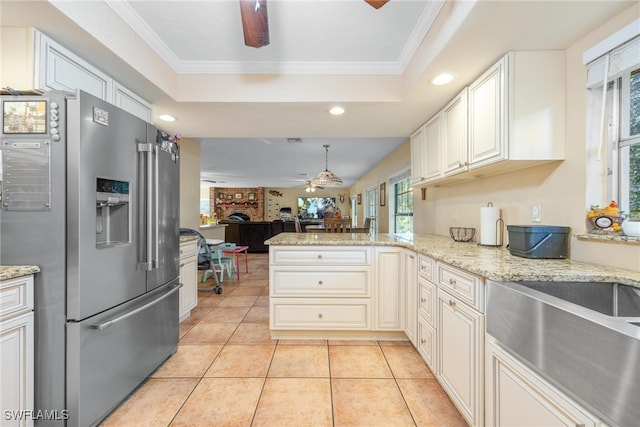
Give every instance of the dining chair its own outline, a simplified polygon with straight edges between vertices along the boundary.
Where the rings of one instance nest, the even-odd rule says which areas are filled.
[[[324,226],[325,232],[330,233],[351,233],[351,219],[335,218],[324,218]]]
[[[218,248],[211,250],[211,266],[214,272],[215,273],[219,274],[219,282],[222,283],[224,279],[224,275],[226,270],[228,278],[232,276],[232,266],[234,266],[233,259],[223,256],[222,249],[223,248],[219,247]]]

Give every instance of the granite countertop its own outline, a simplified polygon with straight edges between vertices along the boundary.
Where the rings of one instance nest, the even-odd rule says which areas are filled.
[[[198,239],[198,236],[184,235],[180,235],[180,243],[185,242],[193,241]]]
[[[20,266],[0,266],[0,280],[7,280],[24,276],[34,274],[40,272],[40,266],[34,266],[22,265]]]
[[[506,248],[483,247],[473,242],[456,242],[447,236],[408,234],[397,235],[387,234],[369,235],[362,233],[347,234],[335,233],[281,233],[264,242],[269,245],[280,245],[375,246],[397,246],[412,249],[419,253],[441,261],[494,281],[522,281],[529,280],[552,281],[582,281],[615,282],[640,287],[640,272],[612,267],[564,259],[527,259],[511,255]]]

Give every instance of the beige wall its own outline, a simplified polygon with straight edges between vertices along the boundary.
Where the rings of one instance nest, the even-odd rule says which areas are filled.
[[[196,141],[186,138],[182,138],[180,146],[180,226],[183,228],[189,228],[198,230],[200,223],[199,214],[200,216],[200,157],[201,155],[200,144]]]
[[[585,177],[586,173],[586,92],[585,88],[586,68],[582,63],[582,54],[586,50],[640,16],[640,8],[635,6],[573,44],[566,52],[566,157],[564,161],[461,184],[428,189],[425,201],[420,200],[420,189],[414,190],[414,232],[419,233],[433,233],[447,236],[449,226],[462,226],[475,227],[479,232],[480,218],[480,208],[490,202],[501,209],[505,224],[531,225],[531,205],[538,202],[541,206],[542,225],[569,225],[573,235],[584,233],[586,229],[585,217],[587,210]],[[640,245],[579,240],[572,237],[570,255],[572,259],[632,269],[640,271]]]
[[[378,214],[377,221],[379,233],[389,233],[389,196],[390,192],[389,183],[389,178],[405,170],[410,167],[410,141],[407,140],[383,160],[375,166],[350,188],[350,194],[355,195],[362,193],[363,205],[358,206],[358,225],[363,224],[364,201],[366,190],[374,186],[378,188],[381,183],[385,182],[387,190],[387,198],[385,206],[378,206]]]

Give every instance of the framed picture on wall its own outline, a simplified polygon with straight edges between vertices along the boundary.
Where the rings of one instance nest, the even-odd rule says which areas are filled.
[[[242,197],[242,193],[235,193],[235,199],[241,199]]]
[[[386,204],[386,183],[384,182],[380,184],[379,191],[380,206],[385,206]]]
[[[252,201],[256,200],[256,194],[254,193],[247,193],[249,194],[247,196],[248,200]]]
[[[362,195],[363,194],[359,193],[357,195],[357,204],[360,205],[362,201]]]

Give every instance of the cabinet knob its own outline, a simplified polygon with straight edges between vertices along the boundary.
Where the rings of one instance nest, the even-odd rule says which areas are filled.
[[[320,314],[318,314],[318,318],[321,319],[323,318],[323,316],[320,312]]]
[[[413,255],[408,256],[411,258],[409,259],[413,259],[416,257]]]
[[[455,279],[449,279],[449,284],[454,287],[456,287],[457,284]]]
[[[318,282],[319,285],[322,285],[323,283],[322,279],[321,281],[320,279]]]
[[[318,259],[321,259],[322,257],[322,255],[320,254],[318,254]]]
[[[425,298],[421,298],[421,302],[423,303],[427,301],[426,300]]]
[[[184,265],[186,264],[182,263],[180,264],[180,268],[184,267]]]
[[[456,306],[456,302],[452,300],[448,300],[450,301],[448,302],[451,307],[455,307]]]
[[[426,340],[422,339],[421,340],[421,344],[425,344],[426,342]]]

